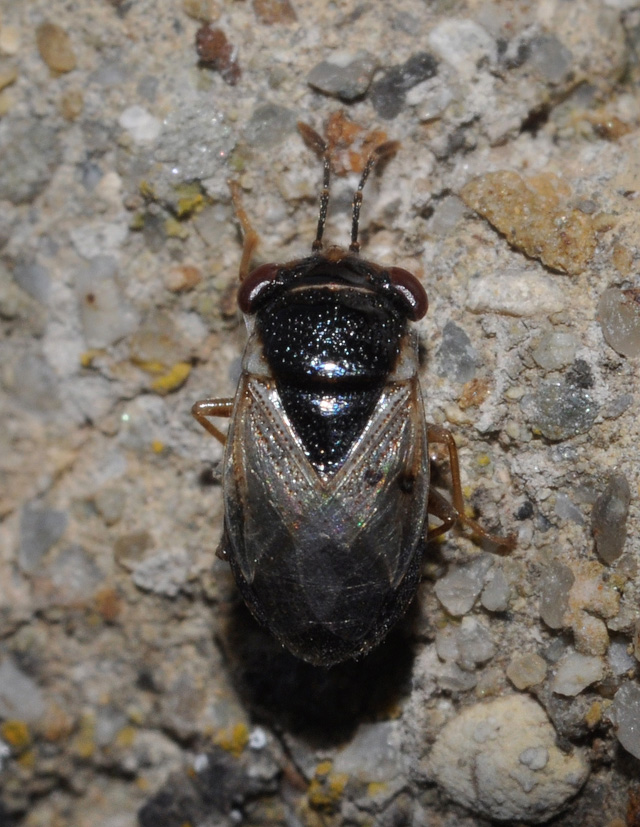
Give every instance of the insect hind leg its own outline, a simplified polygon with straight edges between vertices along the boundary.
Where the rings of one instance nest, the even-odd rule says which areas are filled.
[[[209,421],[209,417],[221,417],[230,418],[232,411],[234,402],[233,398],[207,398],[207,399],[196,401],[192,407],[191,413],[201,426],[219,441],[223,446],[226,442],[226,435]]]
[[[444,522],[428,532],[426,539],[430,540],[446,532],[458,521],[467,526],[476,537],[498,547],[499,553],[507,553],[515,547],[515,539],[513,535],[504,537],[490,533],[474,520],[466,516],[464,512],[464,502],[457,448],[452,433],[447,429],[434,425],[427,425],[427,432],[428,442],[444,444],[448,451],[452,484],[452,504],[448,502],[435,491],[429,494],[429,511]]]

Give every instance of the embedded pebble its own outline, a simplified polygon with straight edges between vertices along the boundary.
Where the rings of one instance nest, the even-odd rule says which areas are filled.
[[[569,605],[569,592],[575,580],[575,576],[569,567],[557,561],[552,561],[545,569],[541,592],[540,605],[539,609],[542,620],[552,629],[559,629],[563,627],[565,615]]]
[[[438,735],[429,759],[430,768],[437,782],[453,800],[474,812],[491,819],[510,822],[544,823],[559,812],[584,783],[589,773],[589,766],[582,750],[576,749],[566,754],[556,746],[556,733],[544,711],[536,702],[525,696],[514,695],[467,707],[446,725]]]
[[[629,682],[622,685],[614,696],[613,707],[612,711],[617,725],[616,734],[618,740],[625,750],[636,758],[640,760],[640,687],[634,682]]]
[[[76,67],[76,59],[70,38],[66,31],[59,26],[49,22],[44,22],[37,27],[36,34],[36,39],[38,50],[42,58],[52,72],[61,73],[68,73]]]
[[[627,535],[626,526],[631,496],[628,481],[622,473],[614,473],[609,479],[606,489],[598,498],[593,506],[591,527],[595,542],[596,550],[601,560],[606,563],[611,563],[620,557],[624,550]]]
[[[158,310],[151,313],[144,321],[132,336],[130,342],[130,350],[132,361],[151,372],[160,372],[179,362],[181,358],[183,349],[180,336],[172,315],[162,310]]]
[[[581,433],[586,433],[593,426],[599,411],[589,391],[561,381],[548,381],[540,384],[535,394],[524,396],[521,402],[521,406],[530,423],[533,430],[539,432],[548,439],[554,441],[561,441]]]
[[[575,696],[592,684],[601,680],[604,675],[604,665],[600,657],[585,655],[575,652],[569,652],[557,663],[554,677],[551,683],[551,688],[554,693],[566,696]]]
[[[183,0],[183,9],[188,16],[194,19],[204,22],[211,22],[220,18],[221,10],[217,0]]]
[[[380,117],[386,119],[391,119],[397,116],[405,104],[407,92],[418,84],[436,75],[438,70],[438,62],[430,53],[422,52],[412,56],[404,64],[389,67],[382,76],[372,84],[369,96],[373,107]]]
[[[532,353],[533,358],[540,367],[547,371],[557,370],[571,364],[575,358],[578,342],[573,334],[560,331],[549,330],[544,333],[537,346]]]
[[[584,518],[579,507],[574,504],[568,495],[562,492],[559,492],[556,497],[554,512],[563,520],[569,520],[579,525],[584,524]]]
[[[547,666],[545,660],[536,653],[528,653],[514,656],[507,667],[506,672],[508,678],[518,690],[523,690],[541,683],[546,678]]]
[[[611,348],[622,355],[631,358],[640,356],[640,293],[637,289],[621,290],[617,288],[609,288],[602,293],[597,306],[597,318],[600,323],[604,339]]]
[[[438,598],[448,613],[454,616],[460,616],[465,614],[472,608],[484,585],[484,579],[487,572],[494,563],[488,555],[481,555],[472,562],[463,566],[454,566],[448,574],[438,580],[435,586],[435,592]]]
[[[508,608],[511,595],[511,590],[502,568],[495,566],[489,576],[489,580],[487,584],[484,588],[481,595],[481,602],[484,608],[492,612],[505,612]]]
[[[453,322],[449,320],[445,325],[442,332],[442,341],[436,355],[438,359],[437,373],[456,382],[465,383],[474,378],[478,363],[478,355],[465,331]]]
[[[469,310],[476,313],[492,313],[521,317],[553,314],[566,308],[566,300],[560,287],[547,276],[529,271],[512,271],[500,273],[488,273],[472,280],[469,284],[466,305]]]
[[[222,29],[211,27],[208,23],[204,23],[196,33],[196,50],[202,64],[211,69],[219,72],[223,80],[231,86],[236,85],[241,76],[241,69],[237,59],[237,50],[229,40]]]
[[[29,723],[37,721],[45,713],[45,704],[42,692],[35,682],[17,666],[10,657],[5,657],[0,664],[0,718],[19,720]]]
[[[609,646],[607,654],[607,659],[610,667],[614,674],[619,675],[634,672],[636,667],[636,661],[632,653],[629,652],[629,648],[627,642],[622,640],[613,640]]]
[[[75,249],[80,256],[92,262],[101,257],[116,254],[128,236],[128,225],[122,221],[103,221],[99,220],[86,224],[82,224],[75,227],[69,232],[69,236]]]
[[[41,192],[50,181],[53,171],[60,161],[61,151],[58,135],[55,129],[40,120],[5,120],[0,121],[0,200],[6,200],[18,204],[30,202]]]
[[[323,61],[315,66],[307,76],[307,83],[314,88],[326,94],[334,96],[348,102],[363,96],[368,89],[377,66],[377,60],[369,53],[361,49],[354,55],[348,52],[332,53],[330,60]]]
[[[444,660],[454,660],[462,669],[470,671],[480,664],[487,663],[496,653],[496,648],[488,629],[474,617],[464,617],[460,625],[450,624],[439,630],[436,635],[436,650],[440,658]]]
[[[172,181],[204,180],[212,177],[225,165],[228,156],[235,144],[232,132],[223,115],[214,109],[210,100],[204,97],[195,99],[189,98],[181,105],[172,110],[163,122],[162,130],[155,149],[155,156],[157,160],[167,165]]]
[[[103,519],[106,525],[113,525],[119,521],[123,513],[126,502],[126,496],[123,490],[118,487],[106,487],[98,491],[94,499],[95,506]]]
[[[28,353],[18,359],[17,363],[13,369],[11,388],[15,396],[26,409],[43,413],[51,412],[60,407],[59,386],[59,379],[52,367],[43,355]]]
[[[189,579],[190,559],[185,549],[174,549],[172,550],[162,550],[157,552],[138,563],[133,570],[132,577],[133,581],[140,589],[173,598],[183,589]]]
[[[152,115],[144,108],[138,105],[132,105],[123,111],[118,120],[121,127],[126,130],[136,144],[141,145],[146,145],[154,142],[158,137],[162,129],[162,124],[160,120]]]
[[[51,562],[44,574],[48,581],[46,585],[48,605],[55,606],[87,605],[96,589],[103,584],[104,580],[103,574],[90,554],[80,544],[72,544],[63,549]]]
[[[541,176],[535,181],[526,181],[517,173],[510,171],[499,171],[486,174],[470,181],[462,188],[460,195],[464,202],[504,235],[510,244],[532,258],[537,258],[550,268],[572,274],[583,273],[596,248],[596,224],[594,218],[568,206],[562,185],[553,175]]]
[[[297,17],[294,9],[289,0],[253,0],[253,6],[256,16],[260,22],[269,25],[273,25],[281,23],[291,23],[296,21]]]
[[[134,310],[126,303],[116,280],[117,270],[117,262],[112,257],[100,256],[92,259],[76,272],[75,284],[85,341],[88,348],[105,348],[115,343],[133,331],[137,323],[137,316]]]
[[[272,103],[267,103],[256,107],[245,129],[245,138],[250,145],[265,148],[271,148],[282,142],[288,134],[294,132],[296,121],[296,115],[294,111],[280,105]]]
[[[482,62],[494,65],[497,58],[497,44],[487,30],[470,19],[448,19],[434,27],[428,37],[429,45],[438,56],[455,68],[464,79],[471,80],[477,76],[478,70],[478,65]]]
[[[31,296],[45,305],[50,295],[51,287],[51,282],[49,273],[47,269],[37,262],[33,261],[19,261],[16,265],[13,272],[13,277],[16,283]]]
[[[22,509],[20,521],[20,544],[18,557],[19,565],[24,572],[29,573],[35,571],[46,553],[63,535],[68,523],[68,517],[66,512],[41,506],[37,504],[27,503]]]
[[[396,725],[391,721],[377,723],[362,723],[348,744],[335,755],[332,772],[340,774],[345,773],[367,783],[375,782],[384,783],[392,779],[400,771],[399,756],[396,740]]]
[[[554,35],[545,34],[533,38],[529,43],[529,53],[528,64],[533,67],[538,74],[548,82],[556,84],[562,82],[566,77],[571,68],[573,56],[570,50]]]

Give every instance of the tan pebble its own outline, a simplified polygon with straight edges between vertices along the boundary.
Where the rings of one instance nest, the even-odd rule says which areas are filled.
[[[60,110],[63,117],[68,121],[73,121],[82,113],[84,105],[83,92],[79,89],[70,89],[62,95],[60,102]]]
[[[476,407],[481,405],[489,395],[490,387],[489,383],[486,379],[474,378],[468,382],[463,386],[462,393],[458,400],[458,404],[461,409],[465,410],[470,407]]]
[[[188,16],[194,19],[204,22],[211,22],[216,20],[220,17],[221,11],[219,6],[216,0],[183,0],[183,9]]]
[[[575,640],[576,650],[582,654],[588,655],[601,656],[605,654],[608,648],[609,642],[609,638],[607,628],[603,621],[585,612],[581,612],[572,624]]]
[[[259,21],[265,24],[270,25],[281,23],[288,23],[295,22],[297,18],[293,8],[288,0],[254,0],[253,5],[254,11]]]
[[[627,246],[618,243],[614,245],[612,256],[612,260],[615,267],[620,274],[627,277],[631,271],[633,263],[633,253]]]
[[[2,26],[0,29],[0,54],[8,56],[13,56],[17,54],[20,48],[20,37],[18,27],[10,26]]]
[[[192,289],[202,281],[202,273],[198,268],[192,265],[180,265],[172,268],[167,274],[165,281],[165,286],[172,292],[184,292]]]
[[[596,249],[597,219],[567,206],[568,187],[554,175],[539,175],[531,181],[526,181],[517,173],[510,171],[498,171],[475,178],[464,186],[460,195],[465,204],[477,212],[502,233],[510,244],[532,258],[536,258],[552,269],[572,274],[582,273]]]
[[[0,91],[11,85],[17,80],[18,76],[17,67],[11,63],[4,61],[0,61]]]
[[[59,26],[49,22],[44,22],[37,27],[36,38],[38,49],[42,58],[52,72],[65,73],[72,71],[76,66],[76,59],[70,38],[66,31]]]
[[[507,668],[506,673],[509,679],[517,689],[522,690],[538,684],[542,682],[546,676],[547,667],[544,659],[535,653],[528,653],[526,654],[513,657]]]

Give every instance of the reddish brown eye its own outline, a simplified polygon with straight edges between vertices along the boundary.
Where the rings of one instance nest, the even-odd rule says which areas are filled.
[[[268,285],[273,282],[280,268],[277,264],[270,263],[261,265],[254,269],[242,282],[238,294],[238,303],[240,310],[244,313],[250,314],[257,298]]]
[[[428,307],[428,300],[426,292],[417,277],[410,272],[402,268],[395,267],[391,267],[388,271],[393,286],[411,308],[411,313],[410,318],[414,321],[418,320],[426,314]]]

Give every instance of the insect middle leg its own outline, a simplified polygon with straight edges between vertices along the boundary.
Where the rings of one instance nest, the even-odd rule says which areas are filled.
[[[228,183],[236,216],[241,226],[243,234],[243,248],[239,272],[239,280],[243,281],[245,277],[249,274],[250,268],[251,260],[259,242],[259,235],[254,229],[242,203],[241,191],[240,186],[236,180],[229,180]]]
[[[229,418],[232,414],[234,398],[209,398],[195,402],[191,410],[192,414],[199,424],[219,441],[223,446],[226,442],[226,435],[209,421],[208,417],[222,417]]]
[[[452,504],[434,490],[429,491],[428,511],[438,518],[442,520],[442,524],[428,531],[427,540],[430,540],[446,532],[458,521],[467,526],[476,536],[497,546],[506,553],[515,547],[515,539],[513,535],[504,537],[490,533],[474,520],[466,516],[464,512],[464,504],[457,448],[452,433],[446,429],[438,426],[429,424],[427,428],[428,443],[437,443],[445,445],[448,450],[452,483]]]

